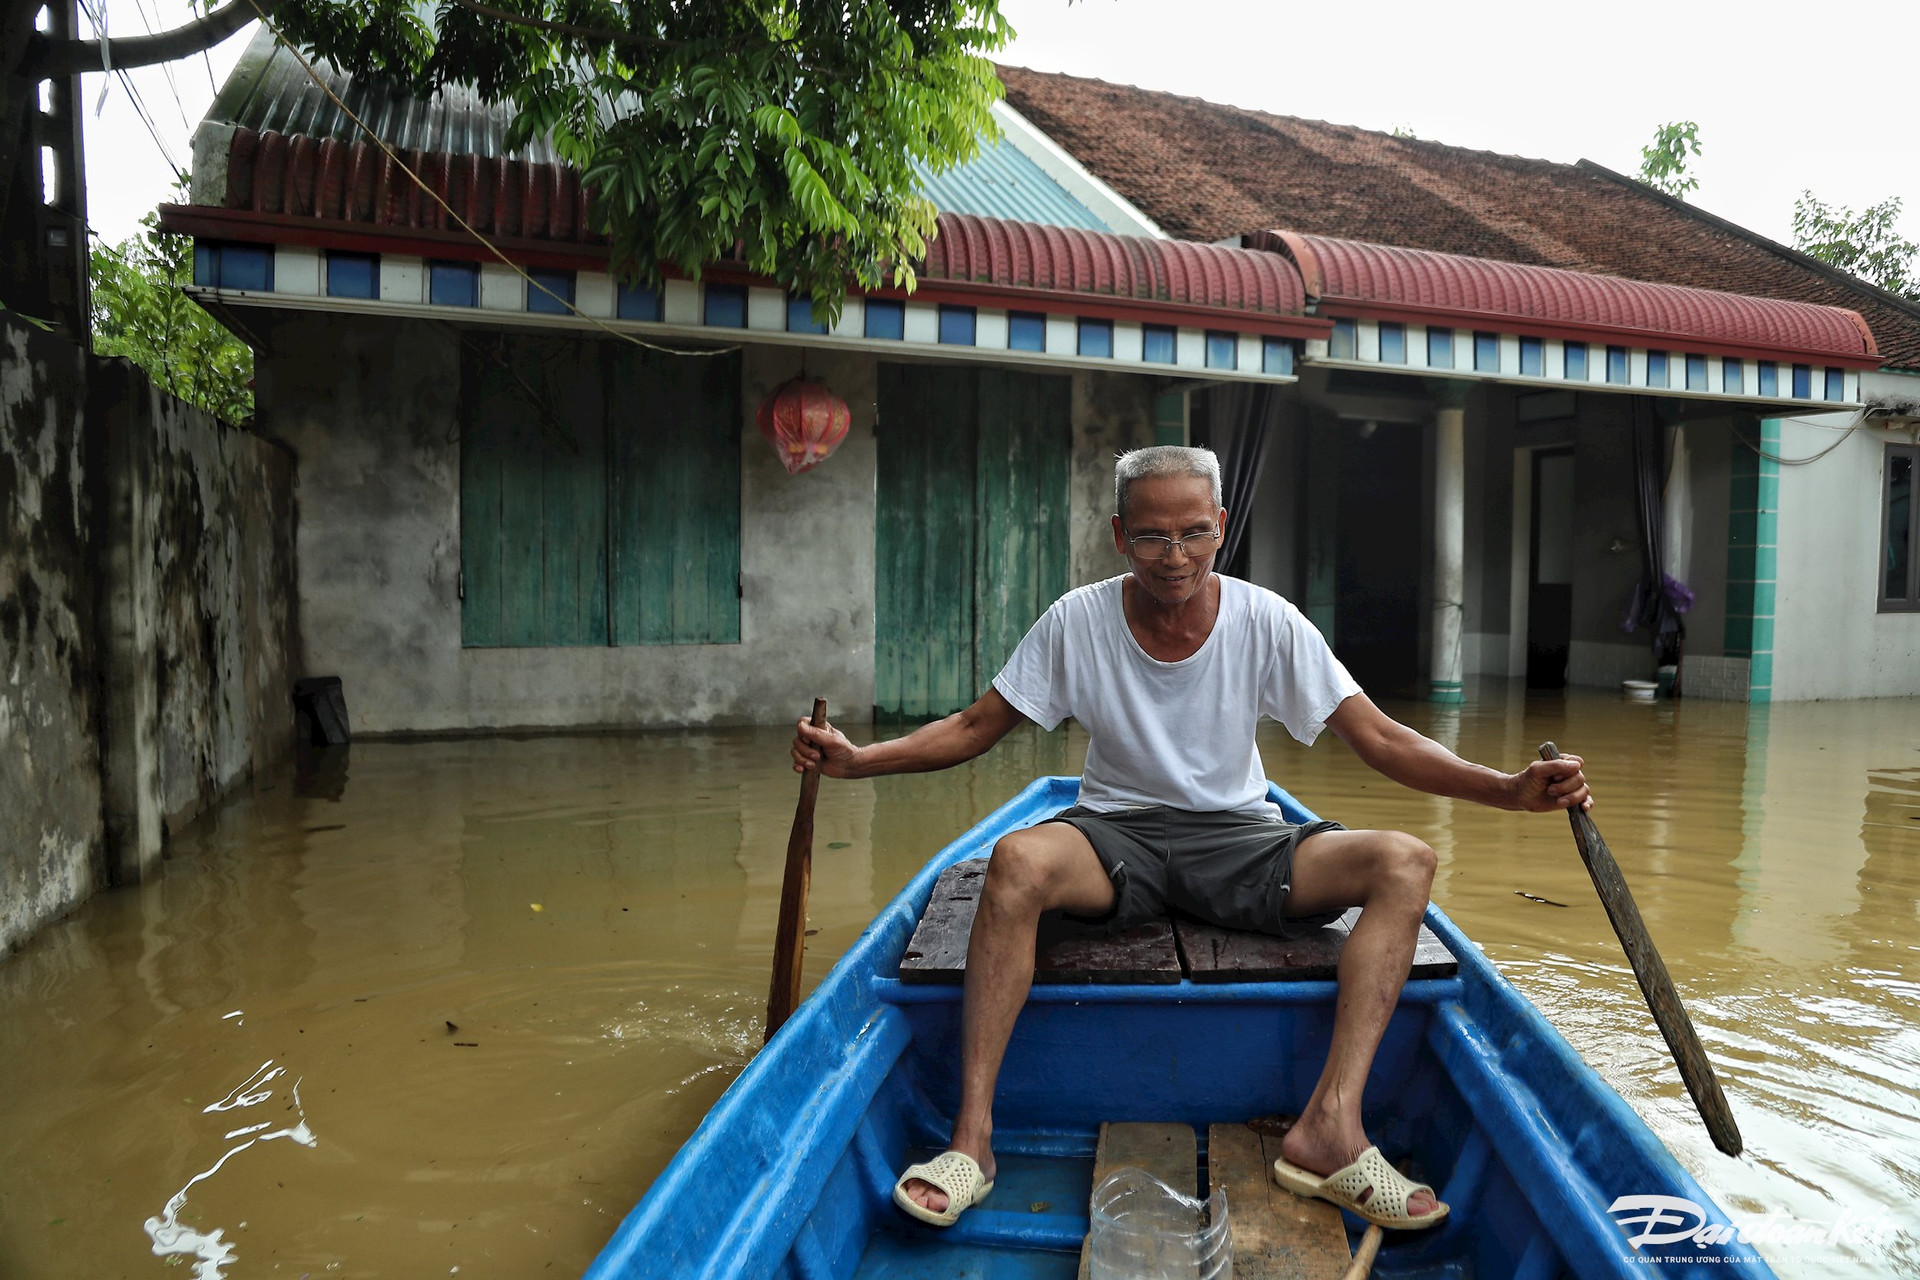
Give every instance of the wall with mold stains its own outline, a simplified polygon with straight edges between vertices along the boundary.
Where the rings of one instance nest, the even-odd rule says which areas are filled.
[[[6,316],[0,323],[0,755],[9,765],[0,775],[0,954],[105,885],[135,881],[154,868],[167,836],[291,746],[290,661],[294,632],[292,461],[286,450],[162,396],[141,372],[124,361],[94,359],[60,339]]]

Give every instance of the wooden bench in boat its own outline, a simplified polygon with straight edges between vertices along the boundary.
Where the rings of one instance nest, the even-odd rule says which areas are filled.
[[[1225,1186],[1234,1257],[1233,1280],[1342,1280],[1351,1258],[1341,1212],[1329,1203],[1299,1197],[1274,1185],[1267,1171],[1279,1153],[1280,1137],[1262,1135],[1246,1124],[1216,1124],[1209,1126],[1206,1189]],[[1199,1195],[1198,1141],[1193,1127],[1179,1123],[1108,1123],[1101,1125],[1093,1177],[1095,1187],[1114,1169],[1129,1165],[1142,1168],[1180,1193]],[[1079,1280],[1088,1280],[1091,1247],[1082,1246]]]
[[[1208,983],[1330,979],[1335,976],[1340,951],[1360,910],[1356,907],[1337,921],[1302,938],[1286,939],[1220,928],[1179,917],[1162,918],[1116,934],[1053,916],[1044,921],[1036,952],[1035,982],[1044,983]],[[920,983],[959,983],[964,979],[968,941],[988,861],[983,858],[956,863],[941,874],[900,964],[901,981]],[[1409,974],[1411,978],[1451,977],[1457,973],[1457,961],[1444,944],[1423,924]]]

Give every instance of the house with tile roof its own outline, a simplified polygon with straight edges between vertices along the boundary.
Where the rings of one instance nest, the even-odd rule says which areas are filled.
[[[1196,118],[1186,141],[1139,120],[1207,106],[1135,90],[1126,125],[1090,114],[1111,87],[1008,69],[1002,137],[969,166],[925,179],[942,215],[915,291],[855,291],[832,328],[814,323],[809,303],[728,262],[654,290],[613,279],[577,176],[538,143],[507,152],[504,110],[454,90],[423,103],[322,67],[320,84],[263,34],[241,60],[197,132],[191,202],[163,209],[163,225],[196,238],[196,296],[255,347],[257,427],[297,453],[299,633],[307,672],[343,676],[359,732],[781,722],[821,692],[839,717],[941,715],[969,702],[1053,595],[1120,569],[1106,533],[1113,453],[1153,441],[1209,442],[1228,464],[1230,567],[1299,601],[1371,689],[1457,700],[1478,676],[1599,684],[1654,674],[1655,646],[1618,625],[1652,564],[1694,596],[1679,649],[1687,692],[1708,697],[1834,696],[1774,677],[1779,457],[1803,422],[1860,419],[1902,330],[1845,291],[1817,295],[1569,258],[1572,235],[1445,191],[1425,199],[1439,242],[1376,219],[1387,162],[1327,157],[1268,128],[1265,161],[1218,148],[1217,128]],[[789,476],[754,425],[758,406],[801,372],[847,401],[853,431],[818,469]],[[1348,209],[1348,219],[1285,217],[1287,191]],[[1885,434],[1862,418],[1842,455]],[[1573,171],[1611,193],[1634,185]]]

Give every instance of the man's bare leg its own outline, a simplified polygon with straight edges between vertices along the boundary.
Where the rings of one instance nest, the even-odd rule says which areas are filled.
[[[1286,1161],[1316,1174],[1327,1175],[1355,1161],[1370,1144],[1361,1124],[1361,1098],[1375,1052],[1405,983],[1431,887],[1436,857],[1428,845],[1404,833],[1383,831],[1340,831],[1315,834],[1296,847],[1288,912],[1299,916],[1358,905],[1364,909],[1339,957],[1336,1013],[1328,1059],[1311,1098],[1281,1145]],[[1418,1217],[1435,1208],[1435,1198],[1422,1191],[1409,1199],[1408,1214]]]
[[[1098,856],[1081,831],[1065,823],[1048,823],[1008,834],[996,844],[977,910],[969,944],[963,1001],[961,1098],[949,1148],[974,1158],[989,1181],[997,1172],[991,1148],[993,1094],[1002,1060],[1018,1016],[1028,997],[1034,969],[1037,926],[1042,911],[1057,909],[1090,916],[1102,915],[1114,905],[1113,886]],[[947,1195],[917,1178],[906,1184],[907,1196],[936,1213],[947,1209]]]

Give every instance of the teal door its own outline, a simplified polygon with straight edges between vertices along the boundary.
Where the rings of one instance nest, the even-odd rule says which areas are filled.
[[[1069,556],[1067,473],[1071,436],[1071,390],[1067,377],[931,366],[881,365],[879,383],[876,549],[876,715],[928,719],[968,706],[987,686],[1028,627],[1067,588]]]

